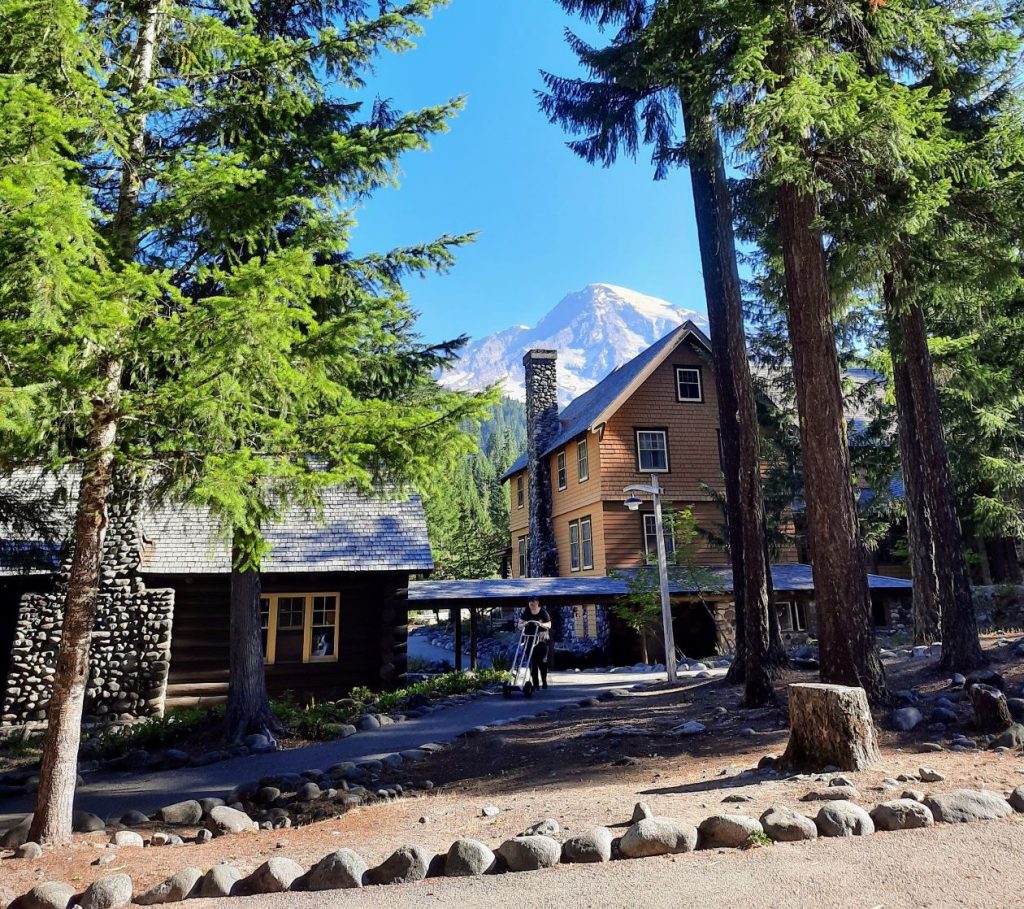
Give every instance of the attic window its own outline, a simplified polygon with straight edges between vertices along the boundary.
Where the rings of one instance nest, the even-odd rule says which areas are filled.
[[[677,400],[681,402],[703,402],[701,369],[697,367],[682,367],[676,366],[675,371]]]

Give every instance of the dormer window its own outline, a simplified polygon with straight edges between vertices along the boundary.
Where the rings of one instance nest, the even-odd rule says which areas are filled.
[[[688,367],[676,366],[675,372],[677,401],[682,402],[703,402],[701,367]]]

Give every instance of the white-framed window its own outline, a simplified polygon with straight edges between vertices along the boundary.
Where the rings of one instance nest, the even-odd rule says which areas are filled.
[[[522,577],[528,577],[528,535],[519,536],[517,543],[517,550],[519,569],[519,575]]]
[[[589,478],[589,463],[588,444],[586,438],[577,443],[576,454],[577,452],[578,482],[583,482]]]
[[[637,458],[637,468],[639,472],[648,473],[668,472],[669,468],[667,445],[667,432],[662,429],[636,429]]]
[[[517,508],[523,508],[525,504],[525,487],[523,474],[519,474],[516,478],[516,496]]]
[[[585,570],[593,568],[593,553],[592,522],[590,517],[580,518],[579,524],[580,528],[580,537],[582,561],[582,568]]]
[[[657,558],[656,516],[652,513],[648,512],[642,515],[643,521],[644,551],[645,559],[649,562],[654,562]],[[672,530],[671,522],[663,519],[663,526],[666,555],[669,559],[674,555],[675,545],[674,534]]]
[[[260,599],[260,621],[264,659],[267,664],[323,662],[338,661],[339,625],[339,594],[335,592],[289,593],[263,594]]]
[[[559,490],[565,490],[567,485],[566,450],[560,450],[556,456],[557,486]]]
[[[571,521],[569,527],[570,571],[580,571],[580,527],[578,521]]]
[[[788,632],[806,631],[806,616],[803,604],[797,600],[776,601],[776,608],[780,624],[780,630]]]
[[[703,401],[702,377],[700,367],[690,367],[676,366],[675,371],[677,402],[699,402]]]

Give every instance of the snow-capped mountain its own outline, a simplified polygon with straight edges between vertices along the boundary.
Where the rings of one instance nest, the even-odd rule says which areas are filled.
[[[563,406],[689,318],[706,332],[707,321],[704,315],[628,289],[607,284],[591,284],[579,291],[566,296],[534,326],[514,326],[468,344],[455,368],[440,379],[448,387],[463,390],[476,390],[499,382],[507,396],[524,400],[522,357],[527,349],[545,348],[558,350],[559,401]]]

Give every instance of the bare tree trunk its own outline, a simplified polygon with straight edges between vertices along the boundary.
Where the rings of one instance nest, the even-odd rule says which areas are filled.
[[[920,447],[918,421],[906,363],[898,342],[898,327],[890,326],[890,348],[892,360],[902,468],[905,492],[913,584],[912,603],[914,644],[929,644],[939,638],[938,568],[936,564],[930,517],[927,505]]]
[[[111,402],[116,402],[121,376],[121,365],[114,360],[106,363],[106,393],[94,408],[88,443],[91,462],[86,464],[79,488],[74,530],[74,544],[65,598],[61,640],[48,711],[48,723],[43,742],[39,784],[30,838],[39,844],[62,845],[71,841],[74,796],[77,784],[77,762],[84,700],[89,671],[89,651],[95,616],[107,519],[107,503],[112,483],[113,445],[116,437],[117,421]]]
[[[851,478],[851,471],[832,308],[822,237],[817,226],[817,204],[814,196],[791,183],[778,188],[779,226],[784,261],[788,324],[795,379],[806,490],[808,529],[817,606],[821,675],[823,681],[864,688],[875,703],[888,700],[885,676],[874,642],[870,596]]]
[[[702,157],[689,162],[709,318],[718,404],[722,461],[726,494],[726,513],[732,565],[738,642],[740,625],[743,630],[742,668],[747,706],[762,706],[774,700],[772,678],[778,666],[773,665],[770,643],[769,600],[760,465],[760,441],[750,373],[732,219],[732,207],[717,130],[709,117],[696,117],[684,96],[682,102],[687,138]]]
[[[902,308],[897,315],[917,425],[914,433],[920,447],[921,473],[931,527],[937,578],[942,644],[942,665],[951,670],[968,671],[984,664],[985,660],[980,644],[961,527],[956,511],[955,494],[942,425],[937,389],[934,381],[923,309],[915,302]]]
[[[224,741],[239,743],[249,734],[263,734],[272,739],[273,733],[282,731],[282,726],[272,711],[267,690],[261,636],[260,608],[261,582],[259,572],[253,569],[241,570],[233,568],[231,575],[230,598],[229,684],[224,727]],[[232,543],[232,565],[238,565],[239,548],[237,542]]]
[[[122,381],[123,363],[108,352],[98,359],[103,384],[93,403],[74,525],[74,546],[65,598],[61,640],[48,711],[48,724],[43,743],[39,785],[30,837],[39,844],[62,845],[71,840],[81,723],[89,664],[89,649],[95,617],[107,520],[106,505],[111,491],[114,450],[118,426],[117,403]],[[111,245],[123,263],[131,261],[136,253],[135,220],[142,183],[138,170],[145,156],[145,115],[132,111],[127,116],[128,151],[122,163],[117,209],[111,231]],[[137,99],[151,81],[160,0],[146,0],[139,13],[138,35],[133,52],[133,71],[129,99]]]

